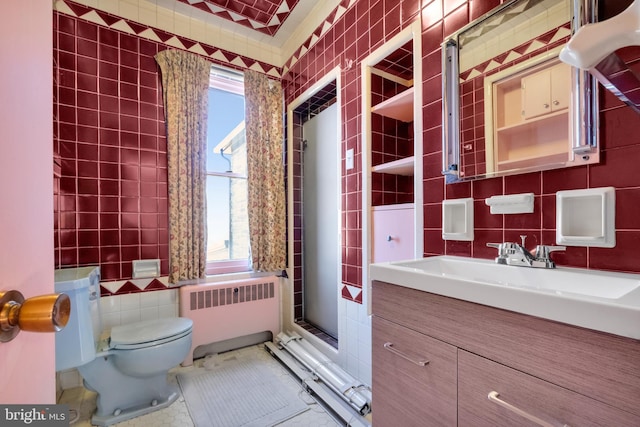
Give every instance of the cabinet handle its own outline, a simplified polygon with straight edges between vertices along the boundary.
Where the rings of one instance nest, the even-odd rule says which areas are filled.
[[[488,399],[493,402],[515,413],[532,422],[537,424],[542,427],[554,427],[553,425],[533,415],[502,400],[498,397],[499,393],[495,391],[491,391],[488,395]],[[571,427],[566,424],[563,424],[563,427]]]
[[[543,106],[546,110],[547,109],[549,108],[549,104],[548,103],[544,103]]]
[[[409,356],[402,352],[396,349],[391,342],[387,342],[385,343],[384,344],[384,348],[404,359],[419,366],[425,366],[430,363],[429,362],[429,361],[425,359],[421,360],[415,360]]]
[[[559,101],[555,100],[553,101],[553,105],[557,106],[558,105],[560,104]]]
[[[387,241],[389,242],[393,240],[393,237],[390,235],[389,234],[386,238],[386,242]]]

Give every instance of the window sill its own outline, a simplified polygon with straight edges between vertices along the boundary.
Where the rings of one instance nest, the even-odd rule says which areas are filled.
[[[252,272],[251,266],[249,264],[247,260],[231,260],[227,261],[222,261],[208,262],[206,268],[206,276],[217,276],[223,274],[235,273],[248,272]]]

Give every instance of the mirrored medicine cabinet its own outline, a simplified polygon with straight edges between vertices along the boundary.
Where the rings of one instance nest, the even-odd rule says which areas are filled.
[[[463,28],[443,42],[443,171],[447,183],[588,164],[599,162],[597,82],[586,72],[568,66],[558,59],[559,52],[579,26],[596,20],[596,10],[592,0],[514,0],[499,7]]]

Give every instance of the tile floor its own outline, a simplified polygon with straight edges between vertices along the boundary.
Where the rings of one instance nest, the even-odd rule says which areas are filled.
[[[286,378],[291,387],[296,387],[299,391],[299,396],[309,405],[309,410],[279,424],[278,427],[332,427],[344,425],[327,412],[323,406],[319,403],[300,386],[298,379],[294,377],[275,359],[260,344],[196,360],[191,367],[179,367],[172,369],[169,373],[169,380],[175,383],[177,374],[198,367],[207,362],[209,358],[226,357],[245,355],[250,352],[264,360],[278,375]],[[172,405],[164,409],[114,425],[120,427],[190,427],[194,425],[187,409],[184,399],[180,396]],[[91,415],[95,409],[96,401],[96,394],[82,387],[79,387],[63,391],[58,403],[69,404],[71,409],[79,409],[79,418],[70,425],[74,427],[89,427]]]

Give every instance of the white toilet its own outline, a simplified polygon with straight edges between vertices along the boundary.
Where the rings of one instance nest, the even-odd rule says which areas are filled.
[[[110,333],[101,338],[101,328],[99,304],[100,292],[100,280],[99,267],[82,267],[55,270],[55,292],[68,294],[71,300],[71,315],[67,326],[56,334],[56,371],[77,368],[83,376],[86,387],[98,393],[96,411],[91,420],[94,425],[107,426],[169,406],[180,395],[177,386],[167,382],[167,372],[182,361],[191,347],[192,320],[184,318],[172,318],[144,321],[113,327]]]

